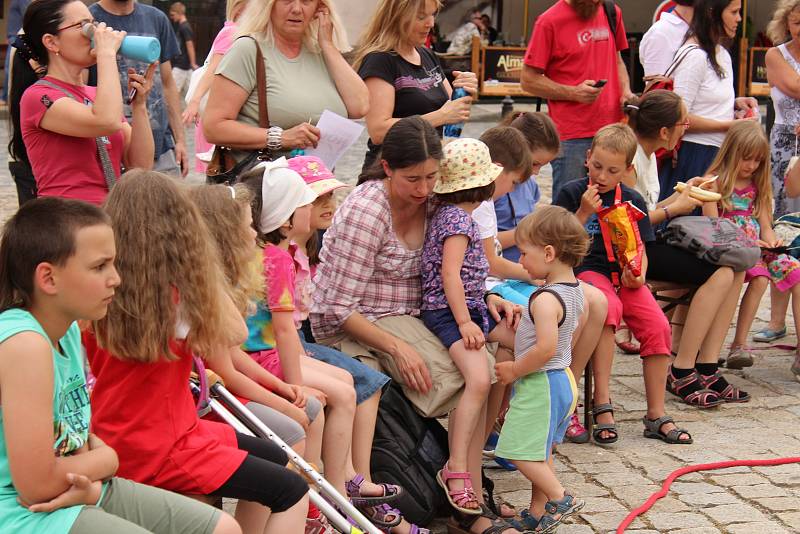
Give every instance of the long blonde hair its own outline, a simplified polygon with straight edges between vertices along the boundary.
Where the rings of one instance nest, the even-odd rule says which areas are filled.
[[[719,176],[717,183],[718,190],[722,197],[720,202],[725,212],[733,209],[731,199],[736,181],[740,174],[742,160],[760,158],[760,164],[752,176],[752,180],[757,190],[757,197],[755,202],[753,214],[757,217],[762,214],[772,212],[772,200],[773,196],[770,175],[770,151],[769,142],[763,129],[759,123],[752,121],[738,121],[730,128],[717,155],[708,170],[708,174]]]
[[[248,4],[248,0],[227,0],[226,7],[226,20],[230,21],[235,22],[238,17],[236,17],[236,13],[240,10],[240,6]]]
[[[428,0],[381,0],[369,24],[361,37],[356,51],[354,55],[353,67],[357,71],[366,55],[375,52],[385,52],[396,51],[407,39],[413,20],[419,12],[425,9]],[[441,5],[441,0],[434,0],[437,10]]]
[[[100,346],[119,358],[148,363],[176,358],[170,348],[179,318],[190,326],[186,344],[193,351],[204,355],[211,354],[224,333],[218,332],[223,316],[220,286],[224,282],[215,247],[199,210],[189,198],[184,186],[164,174],[137,169],[126,173],[109,193],[105,207],[111,219],[117,244],[116,267],[122,280],[104,318],[95,323],[94,328]]]
[[[271,17],[276,0],[270,0],[258,1],[254,0],[249,2],[247,7],[239,19],[237,36],[251,35],[263,41],[271,48],[275,43]],[[339,17],[332,0],[319,0],[319,5],[325,7],[329,11],[333,27],[333,44],[341,53],[351,50],[344,27]],[[319,21],[313,20],[308,26],[303,39],[303,43],[310,51],[317,53],[321,51],[318,42]]]
[[[198,207],[215,242],[227,283],[228,293],[239,311],[244,315],[251,301],[263,296],[263,278],[259,261],[260,256],[248,228],[244,226],[244,216],[250,205],[253,196],[249,188],[241,184],[230,187],[219,185],[201,185],[193,187],[189,190],[190,196]]]
[[[800,0],[778,0],[772,19],[767,26],[766,32],[768,37],[776,46],[790,40],[791,38],[788,28],[788,18],[789,14],[796,10],[800,9]]]

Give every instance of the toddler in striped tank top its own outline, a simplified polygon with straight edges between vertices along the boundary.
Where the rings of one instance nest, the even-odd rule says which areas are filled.
[[[566,491],[559,481],[554,470],[552,454],[553,445],[563,440],[577,397],[576,383],[570,370],[573,335],[585,319],[583,293],[573,271],[588,252],[589,238],[583,227],[575,216],[563,208],[555,206],[543,206],[524,218],[515,230],[515,240],[521,252],[520,262],[533,279],[544,279],[546,284],[531,295],[516,332],[514,361],[497,363],[495,367],[497,378],[504,384],[514,383],[514,393],[496,449],[497,454],[512,461],[533,486],[530,507],[521,513],[526,531],[553,532],[566,517],[581,509],[584,503]]]

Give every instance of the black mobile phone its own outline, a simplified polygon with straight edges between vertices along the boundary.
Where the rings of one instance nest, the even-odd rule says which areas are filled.
[[[607,84],[608,80],[606,79],[602,79],[595,82],[596,83],[592,86],[595,88],[601,88],[605,86]]]

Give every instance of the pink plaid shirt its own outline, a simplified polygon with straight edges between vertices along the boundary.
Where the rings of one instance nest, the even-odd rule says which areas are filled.
[[[313,333],[316,339],[329,339],[342,334],[342,325],[352,313],[358,312],[371,321],[387,316],[398,315],[419,315],[422,298],[421,283],[421,249],[410,251],[397,239],[391,224],[391,213],[384,182],[375,180],[365,183],[355,189],[337,210],[331,227],[326,231],[320,256],[321,261],[314,278],[315,288],[310,316]]]

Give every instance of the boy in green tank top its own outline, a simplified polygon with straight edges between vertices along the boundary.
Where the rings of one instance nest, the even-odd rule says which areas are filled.
[[[0,244],[0,531],[18,533],[96,533],[113,531],[119,534],[147,531],[170,532],[241,533],[233,518],[198,501],[115,477],[118,464],[117,453],[90,432],[90,406],[83,367],[83,355],[78,320],[102,319],[120,281],[114,265],[115,251],[114,235],[107,216],[99,208],[82,202],[55,198],[42,198],[27,203],[6,223]]]

